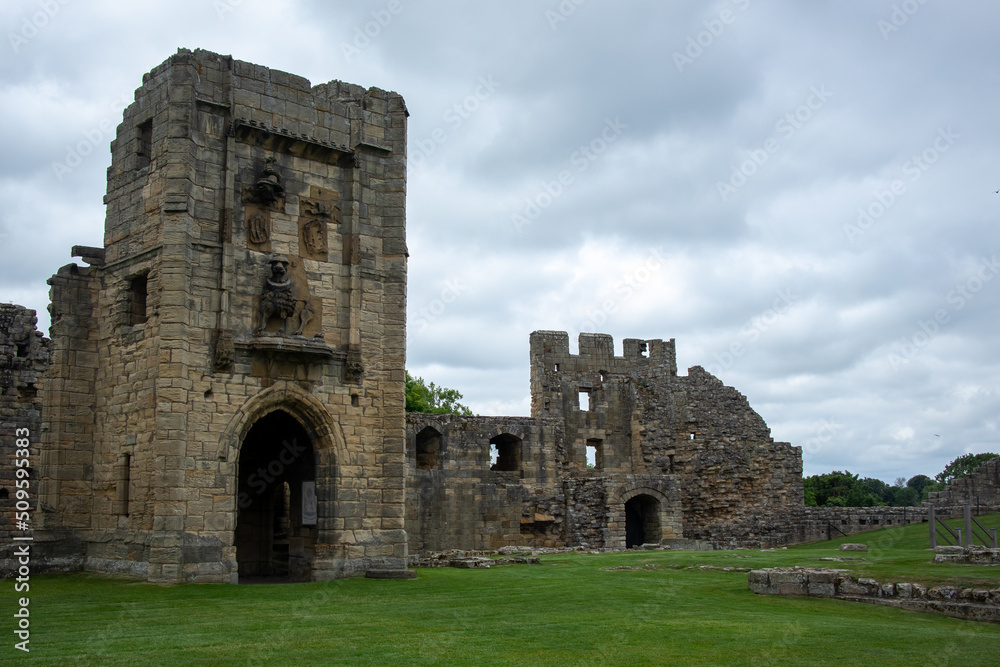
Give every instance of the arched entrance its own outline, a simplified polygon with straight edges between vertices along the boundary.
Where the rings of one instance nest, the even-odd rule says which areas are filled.
[[[280,577],[295,581],[310,581],[317,532],[316,501],[315,491],[316,463],[312,440],[304,427],[286,411],[276,410],[260,418],[247,432],[241,444],[238,467],[237,516],[235,535],[236,556],[240,579],[263,577]]]
[[[625,503],[626,549],[648,543],[657,543],[661,540],[660,516],[660,502],[651,495],[641,494],[633,497]]]

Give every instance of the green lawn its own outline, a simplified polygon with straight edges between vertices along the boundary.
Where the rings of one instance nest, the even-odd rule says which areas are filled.
[[[39,664],[184,664],[489,665],[588,665],[735,664],[994,665],[1000,662],[1000,626],[841,601],[757,596],[748,591],[745,573],[685,568],[700,565],[747,567],[798,565],[844,567],[879,579],[1000,587],[1000,568],[930,564],[925,524],[775,551],[696,552],[664,551],[593,555],[573,554],[543,557],[542,564],[477,570],[442,569],[420,570],[418,580],[396,581],[353,579],[322,583],[253,586],[197,585],[159,586],[91,575],[38,576],[31,579],[31,662]],[[0,649],[0,662],[7,664],[24,655],[13,649],[13,583],[4,581],[8,646]],[[844,554],[835,548],[842,541],[865,542],[873,549],[867,554]],[[869,560],[829,564],[816,559],[836,555],[861,556]],[[614,565],[660,565],[653,570],[604,570]],[[988,525],[997,526],[1000,515],[993,515]]]

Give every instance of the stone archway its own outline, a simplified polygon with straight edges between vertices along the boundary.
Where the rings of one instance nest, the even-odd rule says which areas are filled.
[[[254,422],[241,442],[237,480],[237,516],[234,540],[238,573],[241,580],[259,577],[281,577],[300,582],[311,579],[317,532],[315,506],[316,458],[312,439],[301,423],[284,410],[274,410]]]
[[[661,543],[665,539],[679,538],[682,534],[680,493],[673,478],[665,479],[648,476],[644,477],[633,477],[610,489],[606,501],[608,514],[604,545],[613,549],[621,549],[648,543]]]
[[[624,506],[625,520],[625,543],[626,549],[648,543],[658,543],[661,538],[660,513],[660,502],[651,495],[639,494],[626,501]]]
[[[251,430],[260,420],[277,411],[290,415],[306,433],[314,452],[315,478],[314,507],[317,517],[314,557],[311,564],[311,575],[300,573],[296,578],[327,579],[341,575],[345,550],[339,543],[339,534],[327,519],[337,515],[337,492],[341,466],[352,465],[353,459],[347,449],[342,429],[319,399],[293,382],[278,381],[248,400],[234,415],[223,436],[221,457],[235,463],[231,484],[232,492],[231,525],[238,526],[239,504],[239,474],[244,444]],[[227,564],[234,574],[230,581],[237,582],[238,560],[236,553],[236,537],[234,529],[227,553]],[[296,501],[290,501],[288,505],[295,505]]]

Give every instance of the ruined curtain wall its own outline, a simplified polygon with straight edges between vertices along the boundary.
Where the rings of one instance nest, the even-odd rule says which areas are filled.
[[[39,444],[42,426],[42,405],[39,393],[45,371],[49,365],[50,341],[37,332],[35,312],[16,305],[0,304],[0,433],[2,437],[2,455],[0,459],[0,539],[5,550],[0,553],[0,575],[9,576],[16,572],[17,562],[13,537],[30,535],[38,516],[38,484]],[[23,508],[27,502],[28,509],[22,512],[28,519],[23,525],[17,522],[19,499]],[[19,498],[19,492],[27,499]]]

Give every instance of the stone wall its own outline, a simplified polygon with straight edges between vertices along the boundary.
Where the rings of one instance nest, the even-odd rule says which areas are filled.
[[[778,595],[829,598],[891,606],[912,611],[935,613],[970,620],[1000,622],[1000,589],[976,589],[947,586],[928,587],[915,583],[884,583],[868,578],[856,578],[842,570],[795,568],[774,568],[751,571],[748,575],[748,584],[752,592],[763,595]]]
[[[39,444],[42,432],[42,411],[41,392],[45,372],[49,364],[50,342],[36,330],[37,319],[35,312],[16,305],[0,304],[0,436],[2,440],[2,455],[0,459],[0,541],[4,546],[0,556],[0,574],[7,577],[16,571],[17,565],[14,550],[18,545],[11,539],[16,536],[32,536],[38,517],[38,475],[40,456]],[[18,500],[29,505],[27,510],[18,510]],[[18,523],[19,516],[24,523]]]
[[[954,480],[948,484],[943,491],[928,493],[928,500],[923,503],[927,506],[951,506],[969,504],[977,511],[995,511],[1000,509],[1000,456],[985,462],[970,474]]]
[[[794,507],[741,518],[734,521],[711,524],[702,530],[701,537],[717,549],[750,548],[766,548],[824,540],[891,527],[927,522],[927,509],[917,507],[880,507],[858,508],[822,507]],[[954,508],[953,516],[958,516],[961,508]]]
[[[563,544],[562,531],[550,531],[563,513],[565,504],[558,475],[558,462],[554,445],[558,437],[557,425],[526,418],[463,417],[452,415],[411,415],[407,415],[407,459],[409,478],[407,486],[406,526],[413,553],[427,553],[451,549],[486,550],[507,546],[554,546]],[[494,445],[495,461],[491,462],[491,440],[512,451],[513,460],[502,460]]]
[[[488,549],[503,546],[576,546],[617,549],[647,541],[702,539],[712,526],[802,504],[801,449],[772,441],[768,427],[739,393],[696,366],[685,376],[677,376],[673,341],[625,339],[622,356],[615,356],[611,336],[585,333],[579,337],[579,354],[570,354],[566,332],[538,331],[530,334],[532,418],[408,415],[407,528],[414,552]],[[490,445],[510,437],[517,442],[517,462],[508,466],[502,454],[491,471]],[[424,451],[432,437],[434,454]]]

